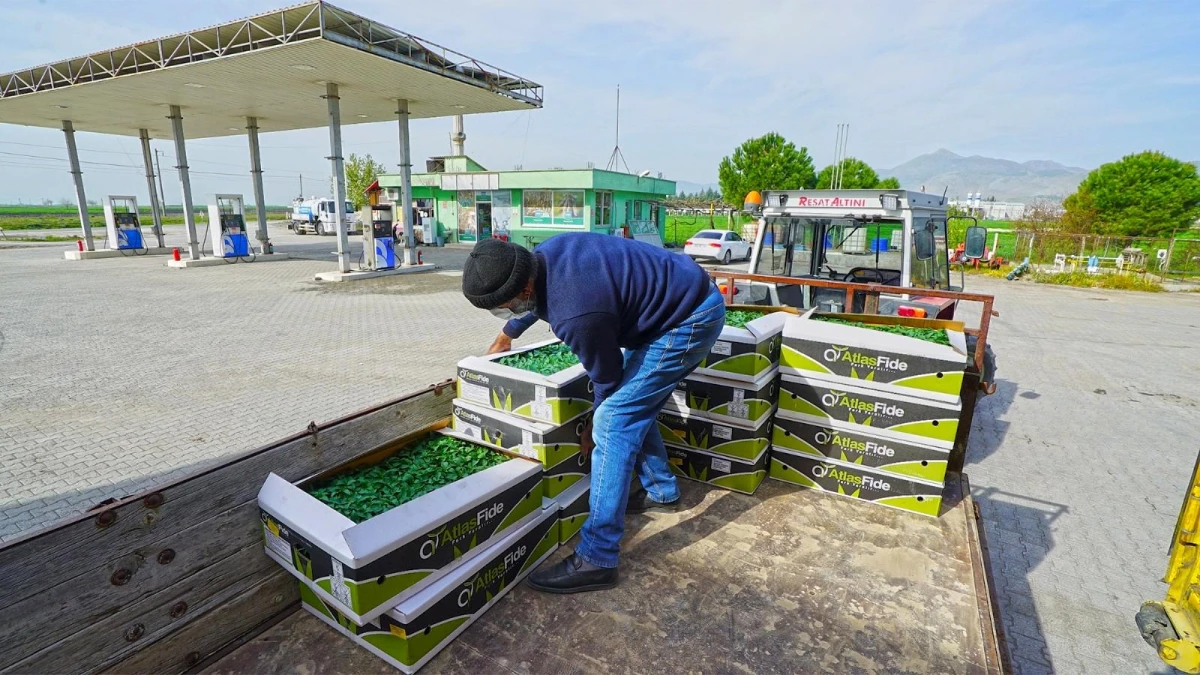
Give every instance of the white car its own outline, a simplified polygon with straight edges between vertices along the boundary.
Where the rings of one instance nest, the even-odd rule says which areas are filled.
[[[694,259],[702,258],[718,260],[726,265],[733,260],[749,260],[752,245],[735,232],[720,230],[700,230],[685,242],[684,253]]]

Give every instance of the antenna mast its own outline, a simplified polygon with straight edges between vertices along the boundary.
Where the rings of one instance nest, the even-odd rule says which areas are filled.
[[[616,171],[618,167],[618,160],[624,167],[626,173],[631,173],[619,145],[619,125],[620,103],[620,90],[617,84],[616,109],[616,122],[615,145],[605,170],[612,171]]]

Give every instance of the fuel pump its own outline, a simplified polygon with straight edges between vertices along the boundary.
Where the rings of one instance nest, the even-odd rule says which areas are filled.
[[[363,235],[364,251],[369,253],[364,256],[365,268],[375,270],[391,269],[396,266],[395,243],[393,224],[393,206],[389,204],[370,205],[370,227],[363,227]]]
[[[140,224],[137,202],[135,196],[107,196],[104,201],[104,212],[107,228],[109,247],[117,250],[139,252],[147,251]]]
[[[252,256],[245,225],[244,208],[242,195],[216,194],[209,206],[209,225],[211,249],[214,257],[231,258],[240,258]]]

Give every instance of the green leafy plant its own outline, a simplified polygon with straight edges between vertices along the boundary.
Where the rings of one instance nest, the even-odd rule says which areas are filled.
[[[580,363],[578,359],[565,344],[560,342],[535,349],[499,358],[497,362],[504,365],[544,375],[550,375],[571,367]]]
[[[760,312],[740,310],[727,310],[725,318],[725,325],[731,327],[744,328],[747,323],[763,316],[766,312]]]
[[[926,341],[937,344],[949,346],[950,342],[945,329],[925,328],[915,328],[906,326],[892,325],[869,324],[861,322],[849,321],[831,317],[815,316],[815,320],[861,328],[871,329]]]
[[[436,434],[424,439],[377,464],[340,474],[307,489],[309,494],[355,522],[360,523],[439,488],[508,460],[506,456],[490,449],[449,437]]]

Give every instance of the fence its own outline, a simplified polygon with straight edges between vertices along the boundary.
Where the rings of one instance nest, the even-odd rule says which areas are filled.
[[[1187,236],[1163,238],[1071,234],[1056,232],[1011,231],[989,231],[987,246],[989,250],[1009,261],[1017,262],[1028,256],[1032,265],[1043,268],[1055,266],[1057,256],[1062,256],[1061,262],[1068,271],[1074,267],[1084,270],[1092,256],[1096,258],[1102,271],[1121,271],[1180,277],[1200,277],[1200,238],[1189,232]],[[1131,249],[1137,249],[1142,255],[1123,253]]]

